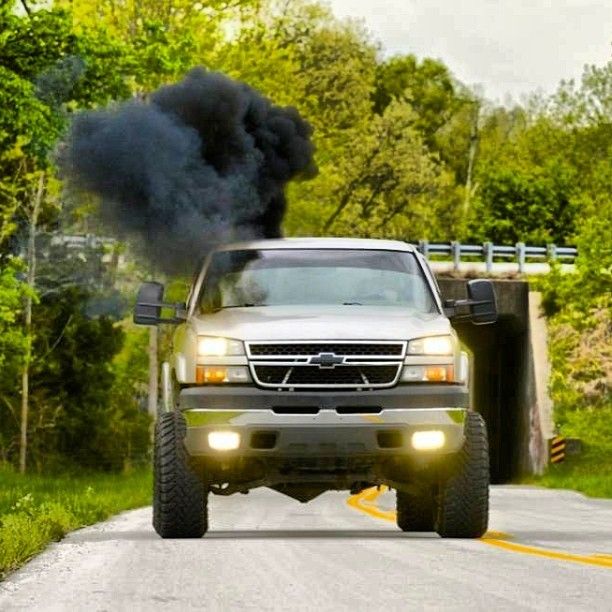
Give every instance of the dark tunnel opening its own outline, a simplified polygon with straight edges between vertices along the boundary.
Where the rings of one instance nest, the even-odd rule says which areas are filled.
[[[530,410],[528,393],[530,364],[528,312],[528,283],[521,281],[495,281],[499,315],[497,323],[485,326],[476,326],[470,323],[462,323],[455,326],[461,340],[472,353],[471,373],[472,406],[485,417],[489,434],[492,483],[507,483],[520,472],[526,463],[525,456],[529,451],[529,416]],[[439,279],[443,298],[458,299],[466,297],[466,281],[462,279]]]

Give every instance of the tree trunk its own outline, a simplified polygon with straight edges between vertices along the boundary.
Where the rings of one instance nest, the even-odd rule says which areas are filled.
[[[28,427],[29,399],[29,381],[30,365],[32,354],[32,318],[33,292],[35,287],[36,271],[36,235],[38,219],[44,188],[44,174],[41,173],[37,189],[31,204],[28,216],[28,241],[26,259],[27,257],[27,285],[29,290],[26,296],[24,308],[25,313],[24,328],[26,343],[22,372],[20,437],[19,470],[22,474],[26,472],[27,462]]]
[[[479,136],[479,127],[480,103],[476,101],[470,133],[470,141],[468,155],[468,163],[465,188],[465,194],[463,206],[463,210],[464,216],[468,214],[471,202],[472,190],[473,190],[472,183],[474,163],[476,154]]]

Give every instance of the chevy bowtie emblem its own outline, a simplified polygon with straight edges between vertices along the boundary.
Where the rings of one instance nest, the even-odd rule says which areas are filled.
[[[318,365],[320,369],[327,368],[333,369],[337,365],[344,364],[345,357],[338,356],[333,353],[321,353],[317,356],[311,357],[309,363],[313,365]]]

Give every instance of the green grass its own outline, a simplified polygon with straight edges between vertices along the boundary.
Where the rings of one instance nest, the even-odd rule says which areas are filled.
[[[148,505],[151,499],[151,471],[143,469],[127,474],[117,474],[55,475],[51,476],[31,475],[21,476],[9,468],[0,465],[0,579],[46,547],[49,542],[59,540],[70,531],[100,521],[120,511]]]
[[[581,455],[567,456],[563,463],[550,466],[547,472],[541,477],[529,477],[529,483],[555,488],[573,489],[594,497],[612,498],[612,406],[577,410],[564,413],[561,429],[562,435],[581,438],[583,449]]]
[[[605,463],[582,458],[570,457],[564,464],[554,465],[542,476],[529,478],[527,483],[553,488],[559,488],[576,490],[592,497],[612,498],[612,467],[609,462]]]

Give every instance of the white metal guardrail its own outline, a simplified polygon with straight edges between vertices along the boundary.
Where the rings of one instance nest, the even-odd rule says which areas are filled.
[[[480,244],[463,244],[458,241],[443,243],[422,240],[418,242],[410,242],[428,259],[436,271],[451,269],[455,271],[470,269],[492,273],[498,272],[545,273],[549,271],[549,261],[560,261],[565,269],[571,269],[577,254],[577,248],[550,244],[543,246],[531,246],[518,241],[514,246],[504,245],[497,245],[491,242]],[[76,235],[69,235],[58,233],[50,233],[50,246],[63,247],[77,252],[89,248],[111,247],[117,242],[112,238],[90,234]]]
[[[437,256],[442,256],[445,261],[451,261],[453,271],[459,271],[464,263],[474,264],[474,258],[480,258],[484,265],[485,272],[494,272],[496,260],[501,260],[504,264],[516,263],[516,270],[520,273],[528,272],[529,263],[547,264],[548,262],[557,260],[567,264],[573,264],[577,254],[577,247],[562,247],[552,244],[544,246],[530,246],[520,242],[512,246],[496,245],[491,242],[486,242],[481,245],[465,244],[455,241],[448,243],[431,243],[426,240],[422,240],[417,243],[412,242],[427,259]],[[469,258],[469,262],[462,261],[462,257]]]

